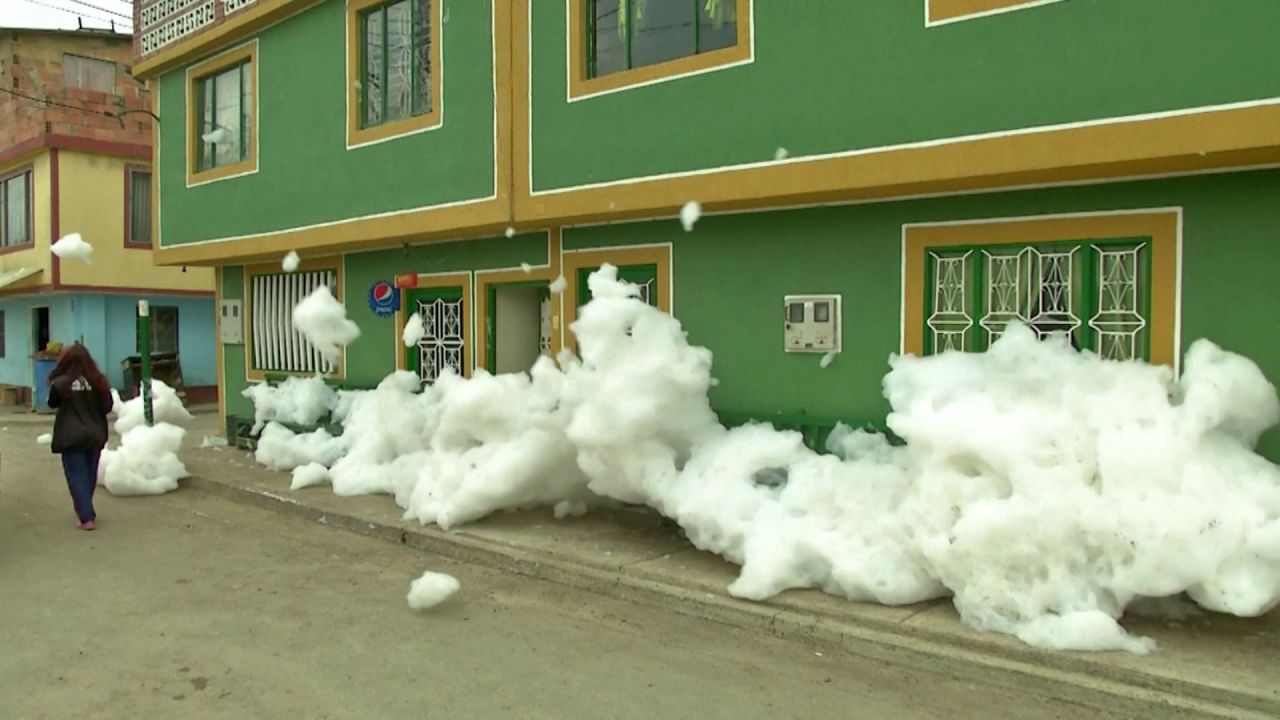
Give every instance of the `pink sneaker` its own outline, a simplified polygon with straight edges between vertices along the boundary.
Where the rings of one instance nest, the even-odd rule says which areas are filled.
[[[88,521],[84,522],[77,523],[76,528],[83,530],[90,531],[94,530],[96,526],[94,521]]]

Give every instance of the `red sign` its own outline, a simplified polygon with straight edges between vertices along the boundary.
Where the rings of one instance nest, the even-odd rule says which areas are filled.
[[[402,274],[399,274],[394,277],[394,284],[397,289],[416,288],[417,286],[418,277],[416,273],[406,273]]]

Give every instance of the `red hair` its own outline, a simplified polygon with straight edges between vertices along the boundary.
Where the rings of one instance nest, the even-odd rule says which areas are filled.
[[[58,377],[66,376],[74,380],[82,377],[90,383],[94,390],[104,395],[110,395],[111,390],[109,382],[96,364],[88,350],[82,344],[76,343],[64,349],[49,376],[50,384]]]

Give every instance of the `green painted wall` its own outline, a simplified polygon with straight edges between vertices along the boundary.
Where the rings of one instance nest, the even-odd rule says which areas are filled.
[[[173,246],[202,240],[273,231],[385,212],[488,197],[494,193],[492,18],[490,2],[449,3],[448,20],[442,27],[442,63],[445,69],[442,128],[351,150],[346,149],[345,13],[343,0],[330,0],[263,31],[259,37],[259,168],[256,174],[185,188],[185,67],[161,76],[155,104],[162,119],[160,154],[162,245]]]
[[[673,242],[674,311],[689,333],[690,341],[713,349],[718,386],[711,393],[717,409],[758,413],[780,412],[844,418],[849,422],[881,424],[888,409],[878,381],[888,369],[887,358],[899,347],[901,251],[901,226],[906,223],[1037,214],[1175,206],[1184,206],[1182,333],[1184,348],[1202,336],[1256,361],[1272,381],[1280,384],[1280,293],[1276,292],[1273,268],[1280,263],[1280,246],[1274,241],[1280,222],[1280,170],[1168,180],[851,206],[706,217],[687,235],[676,220],[570,229],[564,232],[565,249],[636,243]],[[819,356],[782,352],[781,306],[784,294],[842,292],[844,309],[843,352],[827,369],[819,368]],[[1262,442],[1266,455],[1280,462],[1280,431],[1272,431]]]
[[[519,267],[522,261],[537,266],[547,262],[547,233],[536,233],[514,237],[428,245],[346,256],[346,281],[348,290],[345,299],[349,317],[360,327],[361,335],[358,341],[347,349],[347,384],[354,387],[372,387],[395,369],[395,357],[390,350],[395,346],[395,323],[393,318],[377,318],[368,307],[367,297],[369,289],[377,280],[391,281],[395,274],[409,272],[422,274]]]
[[[821,2],[755,2],[756,59],[753,64],[567,103],[565,3],[533,2],[532,24],[534,189],[541,190],[655,174],[772,160],[779,145],[794,157],[1028,127],[1280,96],[1279,2],[1272,0],[1176,0],[1070,1],[927,29],[922,0],[825,1]]]
[[[245,374],[245,345],[223,345],[223,385],[225,412],[229,415],[241,415],[252,416],[253,410],[252,403],[241,394],[248,384]],[[242,267],[223,267],[222,272],[222,298],[226,300],[244,299],[244,273]],[[246,322],[245,331],[247,334],[250,328]]]
[[[805,414],[881,424],[888,409],[879,387],[889,356],[899,347],[901,227],[905,223],[1011,216],[1180,206],[1184,207],[1182,334],[1184,347],[1203,336],[1257,361],[1273,382],[1280,382],[1280,298],[1272,275],[1280,260],[1275,228],[1280,227],[1280,170],[862,205],[705,217],[687,234],[675,219],[564,230],[565,249],[671,241],[674,255],[674,310],[689,333],[690,341],[713,350],[718,384],[711,397],[717,409],[762,414]],[[405,271],[440,272],[545,262],[545,236],[535,235],[371,253],[347,257],[348,309],[364,333],[348,352],[349,383],[370,386],[393,367],[394,322],[373,318],[364,299],[371,282]],[[844,296],[844,350],[829,368],[819,368],[819,355],[787,354],[782,349],[781,303],[787,293],[838,292]],[[1273,431],[1262,441],[1265,455],[1280,462],[1280,432]],[[239,292],[235,274],[224,275],[224,293]],[[228,349],[228,368],[243,368],[243,357]],[[232,393],[238,392],[237,378],[228,378]]]

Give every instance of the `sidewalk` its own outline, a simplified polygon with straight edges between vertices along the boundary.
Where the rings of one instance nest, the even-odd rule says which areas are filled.
[[[893,663],[921,667],[979,681],[1043,692],[1068,700],[1128,709],[1142,717],[1183,713],[1216,717],[1280,717],[1280,692],[1273,669],[1280,666],[1280,612],[1252,620],[1209,614],[1179,622],[1138,619],[1124,623],[1133,632],[1156,638],[1160,649],[1147,658],[1120,653],[1052,653],[1031,648],[1012,638],[972,631],[961,624],[949,600],[897,608],[846,601],[814,591],[790,591],[762,604],[730,598],[725,589],[736,575],[736,566],[691,547],[674,524],[645,509],[595,513],[556,521],[548,510],[502,513],[450,532],[401,520],[401,511],[388,496],[338,498],[325,486],[290,492],[288,474],[267,471],[241,450],[198,448],[204,435],[216,432],[217,417],[203,416],[190,429],[183,458],[193,476],[184,486],[239,501],[305,517],[336,528],[415,547],[427,552],[534,577],[777,636],[784,636]]]

